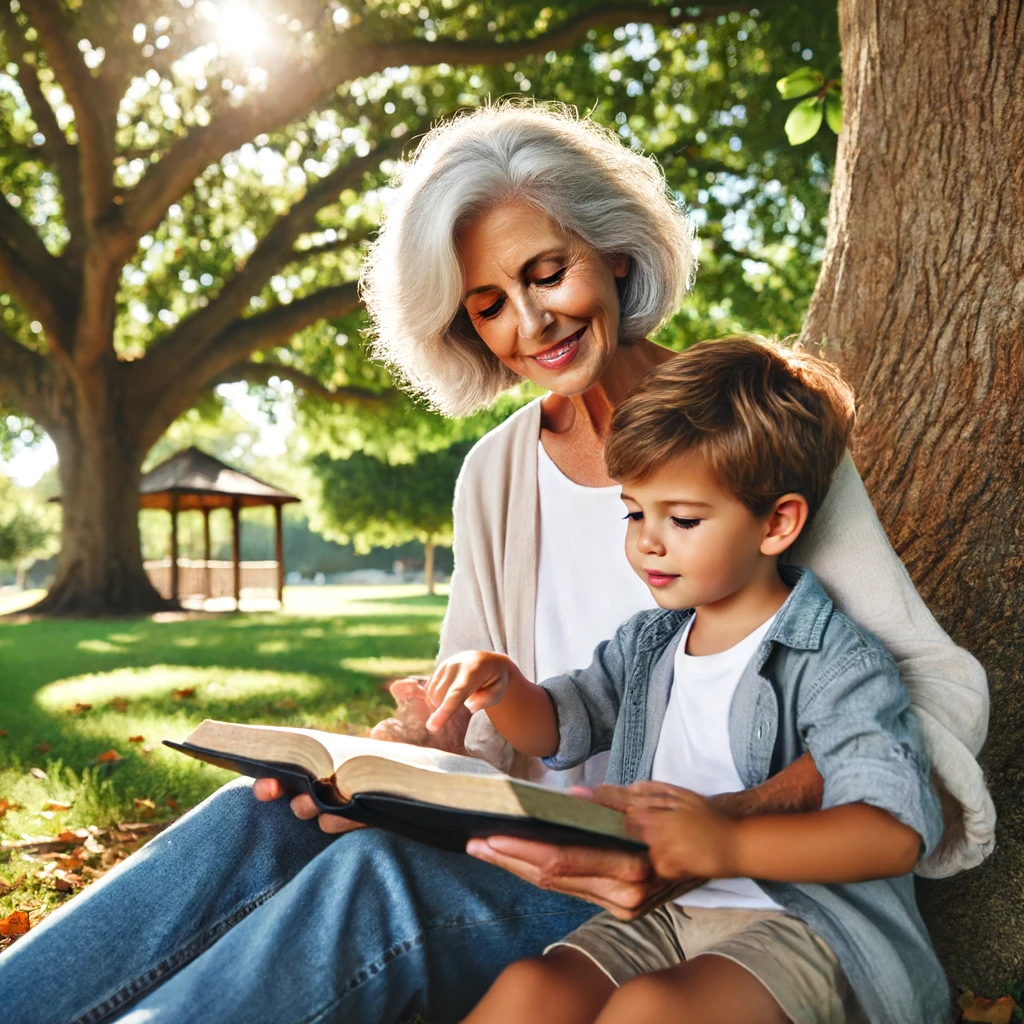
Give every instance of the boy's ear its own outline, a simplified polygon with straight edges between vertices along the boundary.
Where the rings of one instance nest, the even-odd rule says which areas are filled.
[[[789,493],[776,500],[767,518],[766,529],[760,548],[761,553],[767,556],[779,556],[796,541],[808,519],[809,511],[807,500],[801,494]]]

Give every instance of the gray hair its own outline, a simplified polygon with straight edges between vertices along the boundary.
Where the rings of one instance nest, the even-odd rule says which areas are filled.
[[[373,353],[413,392],[447,415],[463,415],[488,404],[520,378],[484,346],[462,305],[463,282],[455,235],[468,221],[506,202],[520,200],[535,206],[563,228],[606,256],[628,256],[630,268],[621,283],[620,343],[636,342],[658,328],[676,309],[692,280],[697,255],[693,229],[668,189],[658,163],[624,146],[613,132],[577,115],[575,108],[505,103],[454,116],[431,129],[395,177],[393,198],[363,268],[360,292],[370,317]]]

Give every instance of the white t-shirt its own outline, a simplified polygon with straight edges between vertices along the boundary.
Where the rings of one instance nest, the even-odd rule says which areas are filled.
[[[539,442],[538,447],[538,478],[540,521],[537,593],[535,616],[535,675],[537,681],[590,665],[597,643],[612,637],[619,625],[638,611],[657,607],[645,583],[634,573],[625,556],[626,521],[620,486],[588,487],[575,483],[561,472]],[[578,785],[596,786],[605,781],[608,754],[600,754],[577,768],[566,771],[547,771],[537,781],[560,788]]]
[[[774,616],[728,650],[706,656],[693,656],[686,653],[688,635],[694,620],[690,619],[676,653],[672,687],[653,762],[652,778],[686,788],[704,797],[746,788],[737,773],[729,738],[729,712],[741,675],[774,620]],[[750,878],[714,879],[674,901],[682,906],[760,909],[783,909]]]

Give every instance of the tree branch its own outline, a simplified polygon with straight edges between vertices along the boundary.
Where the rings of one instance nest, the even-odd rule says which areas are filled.
[[[172,368],[162,376],[153,373],[155,363],[148,367],[143,384],[137,392],[137,401],[151,408],[142,440],[150,445],[155,442],[179,414],[193,403],[198,395],[233,365],[244,360],[254,352],[264,350],[283,343],[294,334],[319,320],[338,318],[349,314],[359,307],[357,282],[349,282],[342,285],[326,288],[288,304],[277,306],[265,312],[236,320],[190,361]]]
[[[573,45],[592,28],[638,22],[661,26],[690,23],[736,10],[749,10],[752,4],[734,3],[706,5],[698,15],[686,15],[683,8],[622,3],[601,3],[571,18],[554,30],[512,42],[408,40],[388,43],[375,40],[357,27],[347,30],[320,59],[288,80],[285,87],[273,87],[212,119],[206,127],[192,129],[159,163],[155,164],[129,194],[123,209],[127,231],[122,243],[130,248],[162,219],[168,206],[181,197],[205,168],[259,134],[269,132],[308,112],[323,96],[340,84],[397,65],[427,66],[438,63],[491,64]]]
[[[71,29],[55,0],[21,0],[21,6],[36,31],[45,54],[75,113],[75,126],[79,141],[78,149],[83,217],[88,225],[93,226],[108,212],[113,196],[114,123],[106,124],[97,106],[98,84],[83,62]]]
[[[406,65],[425,66],[441,63],[468,65],[486,65],[521,59],[525,57],[573,46],[591,29],[616,27],[631,23],[665,27],[707,20],[735,11],[747,11],[765,4],[734,2],[702,5],[699,14],[688,13],[685,4],[650,6],[645,4],[601,3],[574,15],[552,30],[518,40],[498,42],[483,40],[456,40],[440,39],[434,42],[421,39],[396,40],[388,43],[374,43],[367,39],[362,44],[362,65],[357,73],[349,73],[349,78],[356,78],[389,67]]]
[[[394,397],[395,391],[375,392],[360,388],[347,386],[329,388],[310,375],[294,367],[272,362],[243,362],[235,365],[211,381],[208,386],[212,388],[224,383],[245,382],[252,384],[267,384],[274,377],[288,380],[299,390],[310,396],[337,403],[367,405],[378,405]]]
[[[10,408],[42,422],[42,403],[40,394],[47,371],[46,360],[40,355],[28,349],[0,330],[0,383],[0,401]]]
[[[43,92],[37,66],[14,53],[12,44],[7,50],[19,70],[17,78],[35,123],[46,140],[41,147],[44,156],[56,170],[61,180],[65,215],[74,243],[81,240],[82,229],[78,159],[76,147],[69,143],[57,120],[54,110]],[[11,39],[28,48],[15,18],[5,4],[0,9],[0,26]]]
[[[378,169],[380,161],[401,148],[400,140],[387,140],[365,157],[349,160],[310,186],[304,196],[277,220],[252,252],[243,268],[234,275],[208,305],[186,318],[162,341],[157,344],[145,358],[152,361],[154,376],[159,382],[174,373],[176,368],[197,358],[214,339],[229,327],[251,298],[281,266],[293,260],[293,246],[296,239],[312,227],[317,212],[337,197],[342,190],[359,187],[365,174]]]

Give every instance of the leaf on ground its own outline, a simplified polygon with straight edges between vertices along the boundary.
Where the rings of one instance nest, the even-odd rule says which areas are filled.
[[[110,749],[100,754],[95,760],[98,763],[107,763],[119,761],[123,759],[119,752],[114,749]]]
[[[178,810],[180,805],[176,799],[172,796],[168,796],[165,802],[167,806],[173,810]]]
[[[56,878],[54,881],[54,885],[57,890],[63,892],[70,892],[74,887],[71,882],[64,878]]]
[[[298,703],[294,698],[288,697],[276,702],[273,706],[276,710],[291,710],[298,707]]]
[[[0,738],[3,738],[7,736],[7,729],[0,729]]]
[[[145,737],[142,735],[136,735],[128,737],[128,741],[132,743],[140,743],[144,742]]]
[[[979,996],[968,990],[959,997],[959,1004],[963,1014],[962,1021],[974,1024],[1010,1024],[1018,1005],[1010,995],[994,1000]]]
[[[34,766],[29,769],[29,774],[35,778],[41,780],[47,780],[47,773],[42,769]]]
[[[118,711],[126,711],[129,705],[129,701],[125,698],[121,697],[116,697],[107,702],[107,707],[111,708]]]
[[[91,710],[93,704],[78,702],[66,710],[66,713],[73,716],[79,716]]]
[[[196,693],[195,687],[186,687],[188,688],[173,689],[171,695],[173,700],[182,700],[194,697]]]
[[[64,843],[76,845],[89,834],[85,829],[80,829],[76,831],[69,830],[63,831],[51,840],[55,843]]]
[[[48,742],[42,742],[37,745],[36,749],[41,753],[47,753],[51,750],[53,745]]]
[[[57,868],[63,871],[77,872],[84,866],[84,862],[81,858],[69,856],[59,858],[56,862]]]
[[[0,798],[0,817],[2,817],[10,810],[21,810],[20,805],[6,798]]]
[[[133,801],[135,807],[139,813],[141,819],[151,818],[156,814],[156,804],[151,798],[135,798]]]
[[[9,916],[4,918],[0,918],[0,936],[5,937],[10,937],[24,934],[29,930],[30,924],[28,914],[23,911],[16,911]]]
[[[44,806],[46,810],[55,811],[65,811],[71,809],[71,804],[63,801],[47,801]]]

